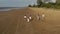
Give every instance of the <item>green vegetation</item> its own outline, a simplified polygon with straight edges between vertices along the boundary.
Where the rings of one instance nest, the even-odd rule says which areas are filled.
[[[50,3],[44,3],[40,0],[37,0],[37,4],[38,6],[36,7],[41,7],[52,8],[56,8],[60,9],[60,3],[59,2],[53,3],[48,2]]]
[[[32,5],[28,5],[28,7],[32,7]]]
[[[49,3],[51,2],[47,3],[43,3],[41,0],[37,0],[37,5],[34,4],[33,6],[29,5],[29,7],[39,7],[37,8],[41,7],[50,8],[55,8],[60,9],[60,2],[57,1],[56,3]]]
[[[37,6],[39,7],[43,4],[41,0],[37,0]]]

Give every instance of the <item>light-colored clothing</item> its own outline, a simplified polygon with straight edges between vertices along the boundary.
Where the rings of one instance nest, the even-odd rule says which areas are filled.
[[[44,16],[46,15],[42,14],[42,18],[46,17]]]
[[[27,16],[24,16],[24,18],[27,18]]]
[[[40,16],[36,16],[38,21],[39,19],[40,21]]]
[[[31,19],[27,18],[27,22],[30,22],[30,20]]]
[[[42,20],[46,19],[45,18],[45,14],[42,14],[41,19]]]
[[[31,20],[32,18],[30,15],[29,19]]]

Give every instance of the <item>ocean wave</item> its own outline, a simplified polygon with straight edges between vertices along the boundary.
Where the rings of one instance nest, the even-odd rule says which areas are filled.
[[[7,7],[2,7],[1,9],[0,7],[0,11],[9,11],[15,9],[19,9],[21,8],[17,8]]]

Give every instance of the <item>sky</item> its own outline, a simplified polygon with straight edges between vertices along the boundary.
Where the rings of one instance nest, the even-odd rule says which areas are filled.
[[[38,0],[0,0],[0,7],[24,7],[30,4],[36,4],[36,1]]]

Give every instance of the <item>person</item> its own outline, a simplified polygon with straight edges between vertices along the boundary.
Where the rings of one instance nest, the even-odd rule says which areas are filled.
[[[30,20],[31,19],[27,18],[27,22],[30,22]]]
[[[38,21],[39,19],[40,21],[40,15],[39,14],[36,16]]]
[[[29,17],[30,21],[32,18],[30,15]]]
[[[42,16],[42,20],[46,19],[45,18],[45,14],[43,12]]]
[[[25,15],[24,18],[25,19],[28,17]]]
[[[28,18],[29,18],[31,22],[33,19],[31,13]]]
[[[46,17],[45,16],[45,14],[42,14],[42,18]]]

